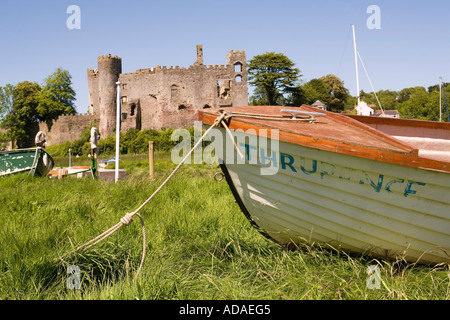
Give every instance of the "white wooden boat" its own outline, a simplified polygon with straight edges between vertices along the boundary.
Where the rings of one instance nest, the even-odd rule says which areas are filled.
[[[323,111],[324,116],[317,116],[314,122],[289,120],[290,114],[285,109],[308,112],[313,112],[318,110],[307,106],[296,108],[266,106],[203,110],[198,116],[205,126],[212,125],[220,112],[226,111],[229,117],[226,123],[238,142],[237,146],[245,156],[245,161],[240,161],[223,153],[221,168],[239,205],[252,224],[263,230],[269,237],[282,244],[308,242],[326,243],[343,250],[385,258],[402,258],[408,261],[427,264],[450,263],[450,156],[450,123],[443,123],[431,125],[420,122],[422,127],[427,126],[429,133],[435,137],[417,137],[416,141],[429,141],[435,138],[439,151],[422,153],[418,147],[411,145],[414,139],[399,140],[401,130],[409,126],[423,132],[416,121],[396,128],[395,123],[387,127],[396,132],[397,138],[362,123],[365,118],[356,120],[344,115]],[[261,137],[274,137],[273,133],[278,133],[277,139],[269,139],[268,143],[262,143]],[[219,129],[224,140],[230,139],[222,125]],[[380,128],[382,121],[389,122],[396,119],[378,118]],[[226,152],[230,154],[229,143]]]

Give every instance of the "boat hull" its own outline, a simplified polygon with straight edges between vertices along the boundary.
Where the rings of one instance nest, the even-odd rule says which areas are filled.
[[[34,149],[22,149],[0,152],[0,176],[2,176],[16,173],[27,172],[31,175],[43,177],[47,176],[54,165],[54,159],[42,148],[39,147]]]
[[[325,244],[352,252],[370,254],[376,257],[387,258],[401,258],[407,261],[427,264],[450,263],[450,220],[449,215],[450,195],[450,173],[405,166],[322,150],[291,143],[279,141],[278,148],[264,150],[257,145],[238,146],[247,159],[245,164],[223,160],[222,169],[239,204],[254,226],[261,228],[269,237],[282,244],[310,242]],[[266,169],[267,161],[251,161],[261,154],[270,155],[271,167]],[[225,130],[221,128],[223,137],[227,137]]]

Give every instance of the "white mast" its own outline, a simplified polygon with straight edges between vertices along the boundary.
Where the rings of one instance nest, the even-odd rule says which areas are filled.
[[[439,97],[440,97],[439,102],[440,110],[439,117],[439,121],[442,122],[442,101],[441,97],[442,91],[442,77],[440,77],[439,80],[439,94],[440,92]]]
[[[353,34],[354,50],[355,60],[356,78],[357,91],[358,107],[360,104],[360,97],[359,80],[358,70],[357,53],[356,40],[355,33],[355,29],[353,24],[352,23]]]

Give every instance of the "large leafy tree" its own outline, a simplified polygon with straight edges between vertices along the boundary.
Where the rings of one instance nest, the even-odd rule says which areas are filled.
[[[431,120],[435,121],[439,120],[439,92],[437,91],[427,92],[424,87],[415,87],[413,88],[406,88],[401,91],[399,97],[402,101],[399,105],[398,110],[402,118],[418,119],[425,120]]]
[[[313,104],[315,101],[319,100],[326,105],[328,110],[336,112],[340,112],[345,110],[345,108],[352,104],[351,97],[347,88],[345,88],[343,82],[335,75],[330,74],[317,79],[313,79],[302,85],[297,87],[297,89],[293,96],[294,105],[301,105],[302,103],[309,104]]]
[[[36,110],[39,103],[39,95],[41,88],[39,84],[35,82],[24,81],[19,83],[15,86],[12,94],[13,104],[8,111],[3,117],[1,124],[2,128],[8,129],[7,134],[9,139],[18,141],[17,142],[18,147],[25,147],[27,144],[30,137],[29,134],[30,127],[39,120],[38,114]]]
[[[303,85],[302,88],[305,98],[305,103],[308,104],[312,104],[316,101],[319,100],[328,106],[329,102],[329,96],[327,88],[324,82],[320,79],[313,79]]]
[[[327,91],[328,95],[328,102],[327,106],[329,110],[335,112],[339,112],[344,111],[349,97],[349,93],[348,89],[344,87],[344,83],[335,75],[330,74],[320,78],[324,85]]]
[[[45,83],[39,95],[39,103],[36,109],[40,119],[45,121],[57,119],[60,115],[69,114],[75,114],[76,112],[74,105],[75,97],[75,92],[72,87],[71,76],[69,72],[60,68],[58,68],[54,73],[45,79]]]
[[[294,67],[295,65],[288,57],[281,53],[267,52],[263,54],[255,56],[247,63],[249,84],[255,86],[255,95],[252,99],[254,104],[261,104],[276,105],[284,101],[284,97],[283,94],[289,94],[295,86],[295,83],[301,75],[299,69]]]
[[[15,140],[18,147],[25,147],[30,146],[31,134],[39,121],[50,121],[58,118],[60,115],[76,113],[74,105],[75,96],[75,92],[72,88],[71,77],[68,71],[59,68],[53,74],[46,78],[42,88],[37,82],[22,81],[15,86],[7,85],[0,90],[0,127],[8,131],[2,134],[2,141],[6,137],[10,140]]]

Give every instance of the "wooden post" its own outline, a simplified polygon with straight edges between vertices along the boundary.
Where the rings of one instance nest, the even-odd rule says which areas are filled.
[[[153,180],[154,180],[154,154],[153,141],[149,141],[149,171],[150,179]]]

